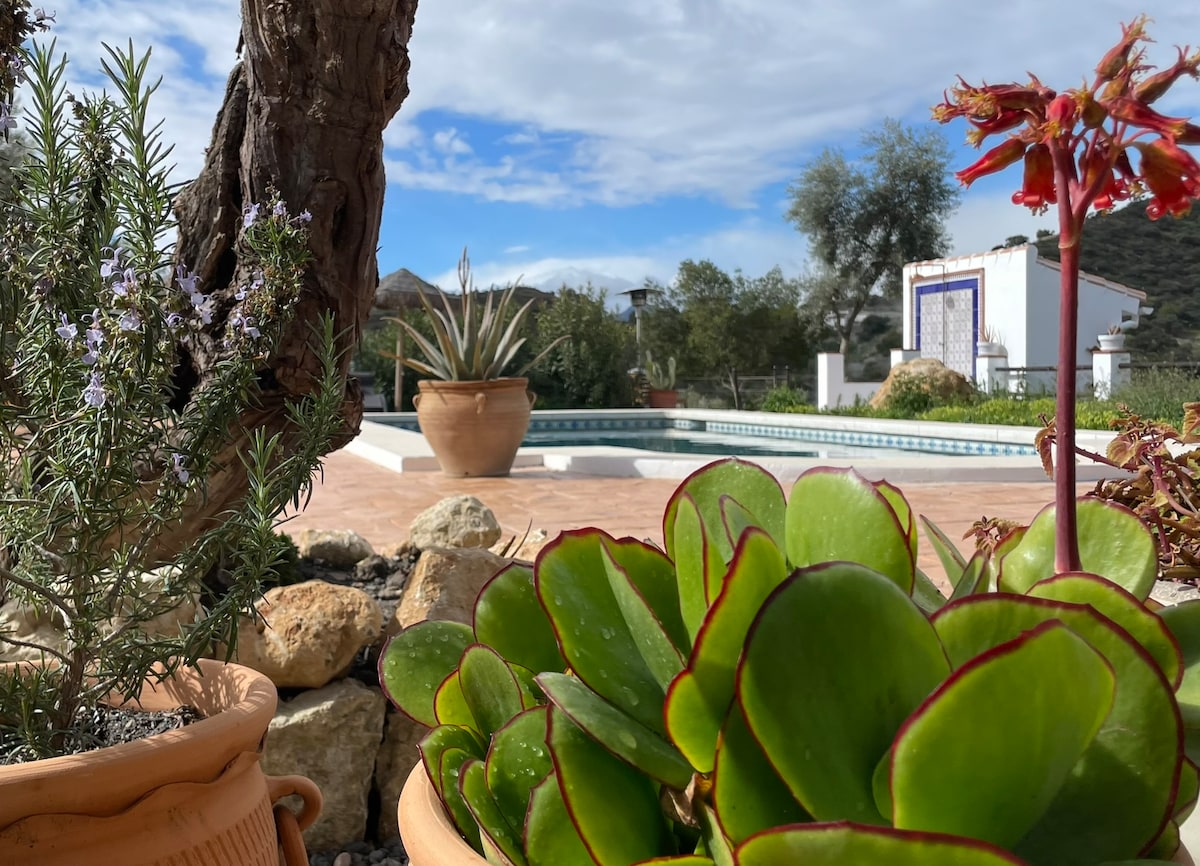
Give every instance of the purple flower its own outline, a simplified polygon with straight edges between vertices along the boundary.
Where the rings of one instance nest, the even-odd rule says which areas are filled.
[[[183,464],[185,459],[183,454],[176,453],[172,455],[172,471],[181,484],[186,484],[190,478],[190,474]]]
[[[73,323],[69,322],[67,315],[61,312],[60,317],[62,325],[56,329],[56,334],[62,339],[69,342],[74,340],[78,334],[77,326]]]
[[[238,290],[234,296],[236,300],[240,301],[244,300],[247,296],[248,291],[248,287],[244,285],[238,287]]]
[[[85,388],[83,392],[84,401],[89,405],[96,408],[100,408],[105,405],[107,398],[107,393],[103,386],[103,378],[98,370],[93,370],[91,374],[89,383]]]
[[[205,325],[211,324],[213,312],[213,303],[210,296],[198,295],[193,295],[193,301],[195,310]],[[201,298],[201,303],[195,303],[197,297]]]
[[[38,7],[34,9],[35,22],[33,22],[43,30],[48,29],[48,24],[45,22],[55,22],[56,18],[56,12],[47,13],[43,7]]]
[[[286,204],[281,200],[275,204],[272,211],[272,215],[276,217],[287,217],[287,211]]]
[[[136,311],[130,310],[124,313],[119,320],[119,326],[122,331],[136,331],[140,329],[142,323],[140,318]]]
[[[176,330],[182,326],[184,321],[182,316],[176,312],[171,312],[166,318],[166,323],[169,329]]]
[[[255,222],[259,215],[260,205],[256,203],[251,203],[244,208],[243,215],[243,228],[249,228]]]
[[[302,223],[309,223],[312,219],[312,215],[309,210],[305,209],[299,214],[297,219]]]
[[[187,268],[181,264],[176,267],[176,281],[182,291],[186,293],[194,295],[198,291],[196,285],[198,277],[195,273],[189,273]]]
[[[138,280],[136,273],[133,268],[127,268],[120,274],[118,278],[111,287],[115,297],[127,297],[130,292],[136,290]]]
[[[111,258],[107,259],[103,259],[100,268],[100,276],[105,279],[120,271],[120,250],[112,248],[105,248],[105,251],[111,252]]]
[[[85,333],[85,342],[88,349],[82,359],[83,363],[90,366],[96,364],[99,359],[99,350],[104,341],[104,332],[98,328],[94,327],[88,329]],[[93,313],[93,323],[98,319],[98,310]]]

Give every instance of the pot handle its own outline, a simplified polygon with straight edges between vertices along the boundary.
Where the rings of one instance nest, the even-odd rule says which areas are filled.
[[[412,397],[412,402],[415,409],[419,408],[420,401],[422,395],[418,393]]]
[[[537,399],[537,394],[531,390],[526,389],[526,394],[530,407],[534,406]]]
[[[487,395],[483,392],[477,392],[474,396],[476,407],[476,414],[481,414],[484,412],[487,400]]]
[[[320,814],[322,806],[322,795],[316,784],[304,776],[291,775],[287,776],[268,776],[266,780],[270,799],[274,805],[273,810],[278,839],[286,866],[307,866],[309,861],[301,831],[312,825]],[[289,795],[299,795],[304,802],[299,817],[290,809],[277,801]]]

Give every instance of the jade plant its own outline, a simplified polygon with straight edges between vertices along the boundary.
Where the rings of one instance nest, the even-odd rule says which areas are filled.
[[[1184,752],[1185,734],[1200,728],[1200,607],[1154,610],[1146,601],[1156,572],[1156,544],[1130,511],[1089,497],[1078,504],[1084,572],[1055,573],[1053,507],[1006,537],[993,553],[964,561],[934,526],[926,527],[954,585],[948,597],[917,566],[917,519],[896,487],[868,482],[852,470],[813,469],[800,477],[787,497],[773,476],[753,464],[731,459],[708,465],[678,487],[664,513],[665,550],[591,529],[563,533],[529,565],[513,563],[493,577],[477,598],[472,623],[421,622],[393,638],[380,658],[381,681],[400,710],[433,729],[420,746],[425,769],[463,836],[493,863],[623,866],[663,857],[680,864],[944,863],[1067,866],[1171,857],[1197,794],[1197,768]]]

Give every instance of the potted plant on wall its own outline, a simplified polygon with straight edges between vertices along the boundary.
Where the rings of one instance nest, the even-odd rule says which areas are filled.
[[[279,198],[247,205],[238,242],[237,298],[222,309],[164,240],[173,226],[165,149],[148,114],[147,58],[109,49],[105,67],[111,89],[106,93],[65,95],[65,62],[45,47],[22,48],[24,37],[47,26],[46,15],[17,2],[2,16],[0,115],[9,122],[17,69],[28,81],[25,158],[14,170],[14,198],[5,202],[0,247],[0,437],[6,457],[0,491],[0,602],[0,824],[0,862],[18,864],[138,863],[277,864],[281,842],[289,866],[307,862],[300,833],[320,811],[320,794],[306,778],[266,778],[257,757],[277,700],[272,682],[252,670],[208,659],[218,641],[229,643],[287,548],[272,528],[283,507],[304,492],[340,421],[344,382],[338,373],[331,320],[310,343],[325,372],[307,398],[289,408],[303,434],[285,448],[280,437],[257,434],[249,454],[230,450],[233,421],[260,397],[257,378],[300,294],[307,261],[307,213],[293,215]],[[224,461],[243,461],[249,482],[246,498],[178,550],[172,535],[186,510],[205,495],[205,479]],[[214,318],[225,323],[223,342],[205,347],[221,359],[198,400],[174,407],[180,339]],[[225,570],[226,594],[206,597],[203,580],[218,567]],[[298,792],[306,801],[299,819],[275,800]]]
[[[676,362],[674,357],[669,357],[665,367],[654,359],[649,351],[646,351],[646,374],[649,387],[648,400],[648,408],[656,408],[669,409],[676,408],[678,404],[678,393],[675,389],[676,375]]]
[[[1001,334],[997,329],[987,326],[981,329],[980,338],[977,342],[977,356],[988,357],[1005,355],[1006,351]]]
[[[1120,325],[1114,325],[1109,327],[1107,333],[1097,336],[1100,351],[1110,352],[1123,351],[1125,347],[1126,334]]]
[[[916,518],[898,490],[842,470],[814,469],[798,479],[788,498],[766,471],[734,460],[710,465],[680,485],[663,514],[664,549],[590,529],[565,533],[528,565],[504,568],[479,594],[471,624],[423,622],[395,636],[380,658],[381,679],[397,706],[432,729],[399,806],[402,833],[414,864],[635,864],[774,866],[857,863],[1067,866],[1125,862],[1192,862],[1178,841],[1200,789],[1196,747],[1200,706],[1200,602],[1162,609],[1146,600],[1158,565],[1154,539],[1134,513],[1105,501],[1074,498],[1074,377],[1066,377],[1055,424],[1037,440],[1056,483],[1056,501],[1030,524],[990,540],[967,562],[935,528],[927,527],[953,588],[946,598],[916,566]],[[1150,188],[1159,209],[1178,213],[1200,194],[1200,168],[1177,153],[1174,138],[1144,144],[1140,175],[1121,160],[1128,134],[1162,123],[1172,137],[1200,136],[1194,125],[1158,116],[1146,106],[1179,76],[1200,69],[1200,53],[1153,77],[1142,65],[1140,19],[1101,63],[1092,87],[1060,96],[1039,83],[955,88],[938,116],[965,116],[983,135],[1026,127],[959,176],[965,181],[1026,159],[1025,205],[1059,203],[1064,250],[1060,353],[1074,364],[1079,233],[1088,208],[1127,188],[1114,185],[1114,165]],[[1181,436],[1200,442],[1200,416],[1193,407]],[[1074,149],[1084,149],[1085,179],[1076,176]],[[1044,178],[1047,154],[1056,172]]]
[[[526,432],[536,395],[527,390],[528,381],[524,374],[570,336],[559,337],[513,376],[505,376],[526,339],[519,335],[534,301],[529,301],[509,315],[516,284],[499,293],[490,289],[480,301],[472,283],[468,253],[464,250],[457,269],[462,294],[457,305],[439,288],[442,309],[435,308],[422,289],[419,296],[435,335],[431,341],[409,322],[392,318],[413,340],[425,359],[402,358],[403,364],[431,378],[419,381],[419,394],[414,397],[420,428],[435,453],[444,474],[452,476],[507,476]]]

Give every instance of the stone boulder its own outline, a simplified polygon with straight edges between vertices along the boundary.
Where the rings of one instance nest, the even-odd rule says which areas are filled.
[[[352,530],[325,530],[301,529],[291,537],[301,557],[321,561],[334,568],[345,569],[353,568],[360,560],[372,556],[375,552],[369,542]]]
[[[482,586],[509,561],[486,550],[474,548],[461,549],[435,548],[424,550],[406,585],[395,615],[387,628],[387,633],[391,634],[426,619],[455,621],[470,624],[475,600]]]
[[[303,835],[310,852],[336,848],[364,839],[368,817],[368,803],[377,754],[382,739],[386,701],[381,692],[352,679],[343,679],[319,689],[304,692],[292,700],[282,702],[269,728],[262,757],[263,770],[270,775],[300,774],[311,778],[322,790],[323,806],[321,816]]]
[[[523,537],[515,537],[507,541],[501,540],[491,546],[490,550],[498,555],[525,562],[533,562],[538,554],[551,540],[546,530],[540,528],[531,530]]]
[[[0,606],[0,633],[15,640],[31,643],[61,652],[67,651],[68,645],[62,629],[62,623],[49,608],[38,611],[16,599],[11,599]],[[36,661],[42,659],[42,652],[31,647],[15,646],[0,639],[0,662]]]
[[[421,760],[417,746],[430,730],[426,727],[416,722],[399,712],[388,712],[382,740],[377,756],[375,767],[375,785],[379,793],[381,806],[377,828],[376,839],[383,840],[394,838],[398,833],[396,805],[405,782],[413,768]]]
[[[915,380],[921,389],[932,396],[935,404],[944,404],[969,399],[975,391],[971,382],[958,372],[950,369],[937,359],[925,358],[917,358],[892,367],[887,378],[869,401],[869,405],[874,408],[886,408],[891,400],[896,381],[905,378]]]
[[[474,496],[461,495],[446,498],[419,514],[410,525],[410,539],[413,545],[422,550],[435,547],[456,548],[488,548],[500,539],[501,528],[493,512]]]
[[[236,660],[265,674],[279,687],[319,688],[347,671],[359,649],[377,641],[381,633],[382,614],[376,601],[360,589],[315,580],[270,589],[256,606],[260,619],[243,618],[239,628]]]

